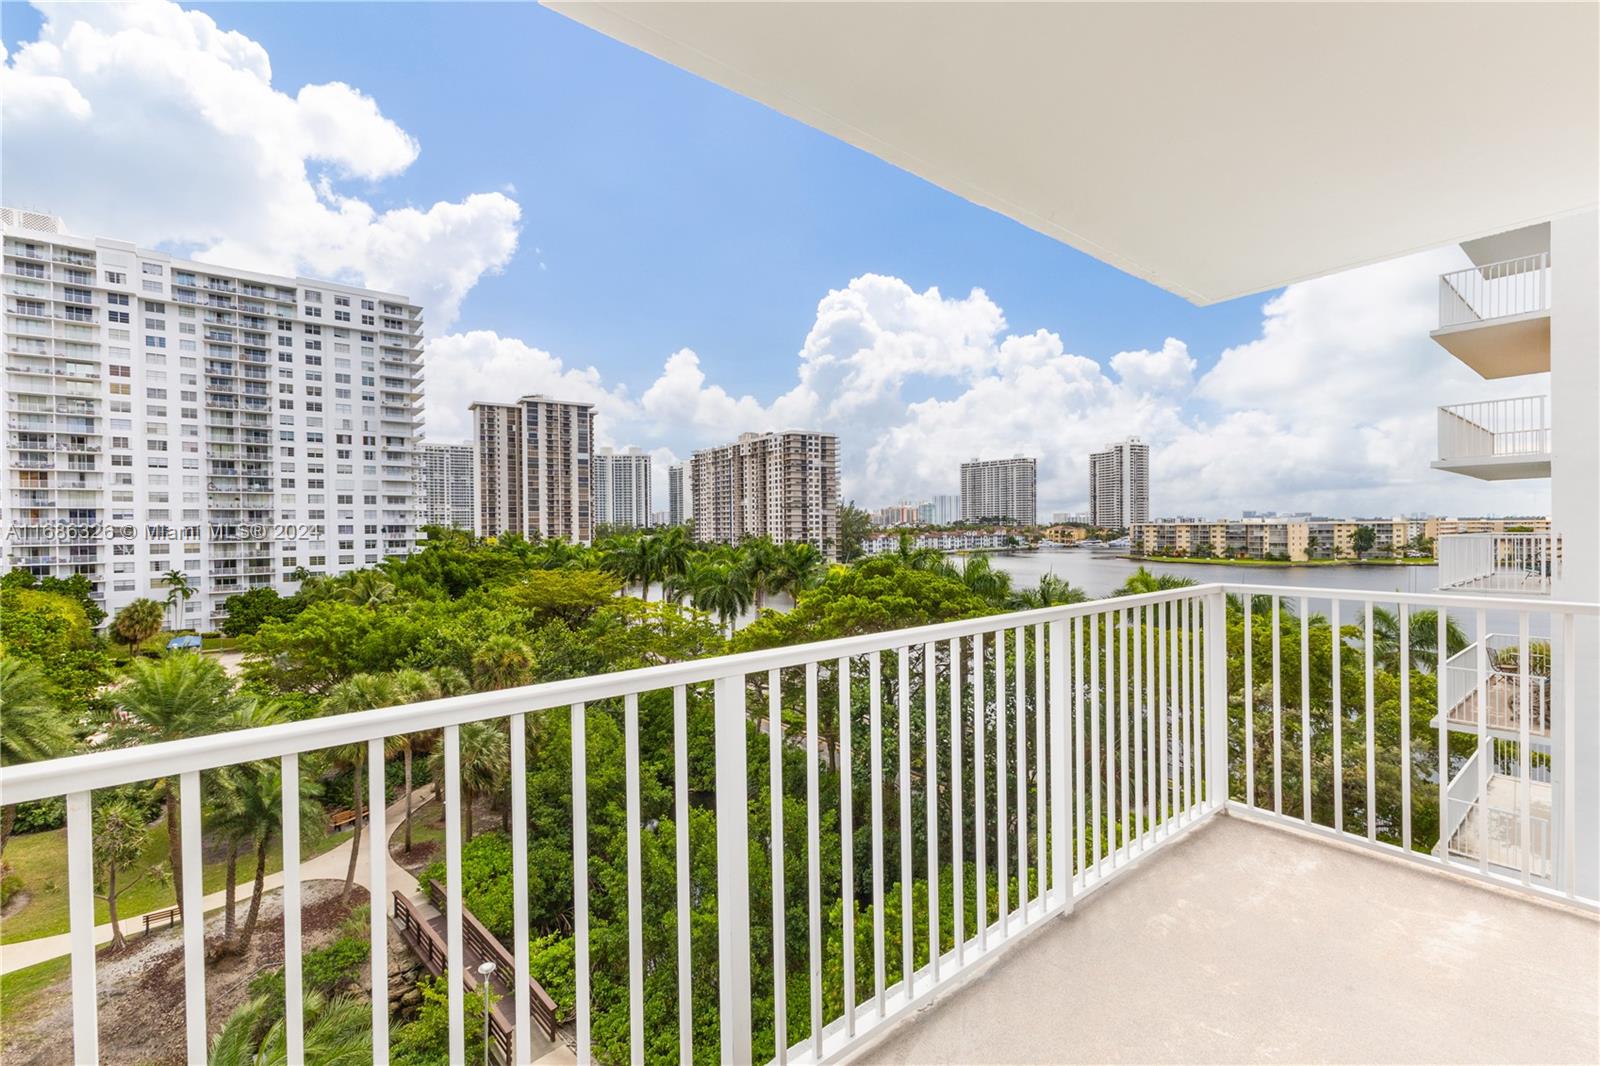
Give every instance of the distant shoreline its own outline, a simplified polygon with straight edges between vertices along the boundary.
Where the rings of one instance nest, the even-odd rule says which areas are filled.
[[[1382,567],[1427,566],[1438,565],[1435,558],[1374,559],[1360,560],[1316,559],[1297,561],[1256,559],[1171,557],[1150,555],[1138,556],[1129,554],[1119,557],[1141,563],[1209,565],[1252,567]]]

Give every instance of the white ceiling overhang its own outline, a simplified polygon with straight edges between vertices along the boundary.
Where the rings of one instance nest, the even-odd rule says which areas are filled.
[[[1600,197],[1600,4],[1053,4],[553,3],[549,6],[607,35],[772,107],[960,195],[1197,303],[1210,303],[1430,247],[1492,234],[1594,206]]]

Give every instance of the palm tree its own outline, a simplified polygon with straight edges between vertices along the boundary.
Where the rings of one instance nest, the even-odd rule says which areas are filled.
[[[303,1060],[325,1066],[361,1066],[372,1062],[371,1008],[357,999],[342,997],[329,998],[313,992],[304,996]],[[282,1014],[281,996],[254,997],[228,1017],[213,1042],[207,1061],[213,1066],[291,1066],[288,1059],[286,1021]],[[267,1018],[278,1019],[263,1030]]]
[[[182,627],[182,611],[179,607],[180,602],[186,604],[188,600],[194,596],[196,591],[183,569],[173,569],[166,572],[162,579],[168,589],[165,599],[168,607],[174,614],[169,628],[174,631]]]
[[[682,576],[688,570],[695,546],[684,526],[671,526],[654,536],[657,575],[663,582],[663,598],[667,596],[666,584]]]
[[[648,601],[650,587],[658,568],[654,538],[646,535],[627,535],[613,538],[601,549],[605,568],[628,583],[638,583],[641,587],[642,598]]]
[[[820,579],[824,566],[823,555],[809,542],[798,541],[784,544],[779,550],[777,564],[773,579],[774,590],[788,593],[793,599],[798,600],[800,593],[815,586]]]
[[[283,834],[283,766],[278,760],[270,759],[237,767],[229,777],[230,806],[234,815],[234,823],[248,831],[248,839],[256,848],[256,876],[250,888],[250,908],[245,913],[245,920],[230,951],[242,952],[249,948],[251,939],[256,933],[256,922],[261,916],[261,899],[267,888],[267,860],[272,842]],[[303,776],[299,781],[299,814],[302,840],[322,836],[322,807],[310,793],[313,782]]]
[[[943,553],[932,547],[918,547],[914,536],[908,531],[903,531],[899,534],[895,556],[896,560],[903,566],[916,570],[937,570],[947,566]]]
[[[464,837],[467,841],[473,839],[473,820],[471,815],[476,799],[481,796],[492,796],[505,786],[509,767],[509,739],[501,723],[482,721],[465,723],[459,727],[459,769],[462,812],[466,815],[461,820]],[[446,776],[445,753],[437,749],[429,756],[428,765],[433,781],[442,782]]]
[[[1030,609],[1086,602],[1090,598],[1085,591],[1074,587],[1066,580],[1050,572],[1041,577],[1036,588],[1022,591],[1013,597],[1013,604],[1020,609]]]
[[[56,705],[50,685],[37,663],[12,656],[0,657],[0,730],[0,767],[52,758],[65,754],[74,746],[75,740],[66,717]],[[16,804],[6,804],[0,811],[0,856],[15,824]]]
[[[323,710],[328,713],[345,713],[391,706],[399,702],[397,691],[391,676],[376,674],[359,674],[335,685],[324,699]],[[367,743],[354,743],[329,750],[330,767],[336,773],[348,769],[352,774],[352,793],[354,818],[350,857],[341,899],[346,898],[352,889],[358,862],[363,818],[363,771],[367,755]],[[382,812],[373,812],[373,831],[380,847],[383,843],[379,825]],[[382,773],[382,767],[374,767],[373,773]]]
[[[755,607],[758,611],[764,608],[766,596],[772,588],[781,564],[778,548],[767,536],[746,539],[738,547],[740,563],[753,594]]]
[[[245,712],[248,701],[236,693],[224,669],[214,660],[195,655],[168,655],[156,660],[138,659],[130,664],[125,682],[111,693],[117,714],[109,733],[113,742],[122,745],[153,743],[213,732]],[[169,862],[174,884],[182,885],[182,868],[177,779],[169,777],[162,781],[168,835]],[[184,905],[179,892],[179,906]]]
[[[374,610],[381,604],[388,602],[394,598],[395,588],[392,582],[380,572],[372,570],[362,570],[354,573],[336,592],[336,598],[341,601]]]
[[[727,633],[732,635],[734,622],[739,614],[750,607],[753,594],[751,581],[746,568],[739,563],[725,558],[708,557],[697,563],[686,576],[684,583],[697,609],[716,614]]]
[[[498,633],[487,638],[473,654],[471,664],[473,676],[480,690],[496,690],[527,684],[531,678],[535,664],[533,653],[526,643],[507,633]]]
[[[1409,662],[1413,668],[1429,672],[1438,672],[1437,611],[1429,609],[1412,612],[1409,617]],[[1395,613],[1380,607],[1373,607],[1373,624],[1374,664],[1387,672],[1398,675],[1400,669],[1400,625]],[[1467,636],[1458,622],[1446,614],[1446,658],[1468,646]]]
[[[127,943],[119,925],[118,899],[141,881],[150,871],[142,872],[132,880],[118,885],[119,874],[131,868],[141,857],[148,831],[141,813],[134,805],[123,799],[112,799],[98,806],[94,816],[92,848],[99,896],[107,902],[108,920],[112,930],[111,952],[121,951]]]
[[[166,614],[165,609],[160,602],[146,598],[133,600],[118,611],[112,621],[111,628],[116,638],[129,645],[131,656],[139,645],[159,633]]]
[[[406,668],[394,673],[393,681],[400,697],[408,702],[417,702],[461,694],[469,691],[465,677],[451,667],[438,667],[426,672]],[[404,851],[409,855],[413,848],[413,758],[432,749],[439,734],[431,732],[404,734],[391,737],[386,741],[386,756],[400,754],[403,758],[405,803],[404,826]]]
[[[1168,574],[1154,574],[1141,564],[1112,595],[1117,596],[1137,595],[1194,586],[1196,582],[1192,579],[1179,577]]]
[[[223,768],[213,775],[206,802],[205,825],[210,832],[223,838],[227,844],[224,914],[224,947],[233,941],[235,930],[237,874],[238,860],[242,850],[252,846],[259,827],[259,811],[250,805],[240,802],[240,794],[259,769],[260,764],[245,763]],[[227,724],[229,728],[245,728],[275,724],[287,718],[275,705],[250,701],[240,707]]]
[[[968,589],[994,604],[1002,604],[1010,594],[1011,583],[1010,574],[993,568],[989,556],[980,554],[967,557],[959,574],[960,580]]]

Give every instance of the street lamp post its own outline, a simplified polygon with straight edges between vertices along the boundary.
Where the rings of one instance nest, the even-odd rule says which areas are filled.
[[[477,971],[480,978],[480,986],[483,996],[483,1056],[484,1066],[489,1066],[490,1060],[489,1052],[490,1044],[490,999],[489,994],[490,980],[496,969],[495,962],[487,960],[478,966]]]

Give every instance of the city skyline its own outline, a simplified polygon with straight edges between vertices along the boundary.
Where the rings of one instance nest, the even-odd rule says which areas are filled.
[[[1438,273],[1463,261],[1458,248],[1433,251],[1202,310],[755,105],[535,9],[500,10],[550,62],[502,98],[535,100],[537,140],[677,163],[617,169],[672,177],[607,188],[616,219],[604,218],[585,190],[587,168],[552,176],[526,156],[485,156],[449,98],[424,100],[386,61],[386,35],[424,28],[445,54],[486,44],[474,11],[416,8],[376,25],[359,6],[322,8],[316,30],[270,4],[215,7],[214,16],[162,4],[35,9],[6,4],[6,168],[15,205],[51,208],[78,231],[109,231],[203,259],[246,262],[401,291],[428,308],[428,439],[465,439],[467,401],[481,394],[542,392],[595,403],[599,444],[649,441],[660,499],[668,467],[733,431],[809,427],[840,436],[842,500],[872,501],[948,491],[947,471],[971,452],[1072,457],[1041,470],[1039,510],[1086,510],[1087,454],[1107,440],[1137,433],[1152,445],[1151,478],[1163,485],[1162,514],[1272,507],[1320,511],[1546,512],[1549,490],[1542,481],[1497,490],[1416,465],[1433,446],[1433,403],[1539,389],[1539,383],[1482,383],[1426,340]],[[238,77],[242,102],[279,116],[238,135],[217,116],[171,100],[203,99],[208,77]],[[627,114],[552,87],[562,77],[579,86],[610,78],[660,107]],[[152,161],[180,148],[194,165],[160,182],[96,154],[130,142]],[[681,256],[685,233],[651,231],[661,200],[687,197],[703,255]],[[736,131],[743,150],[673,136],[682,123]],[[752,239],[798,250],[753,272],[744,263]],[[73,162],[42,185],[17,161],[38,153]],[[136,205],[106,195],[109,174],[148,186]],[[150,126],[139,103],[156,92],[175,122]],[[95,64],[97,49],[154,57],[152,63]],[[245,193],[220,203],[197,192],[221,184]]]

